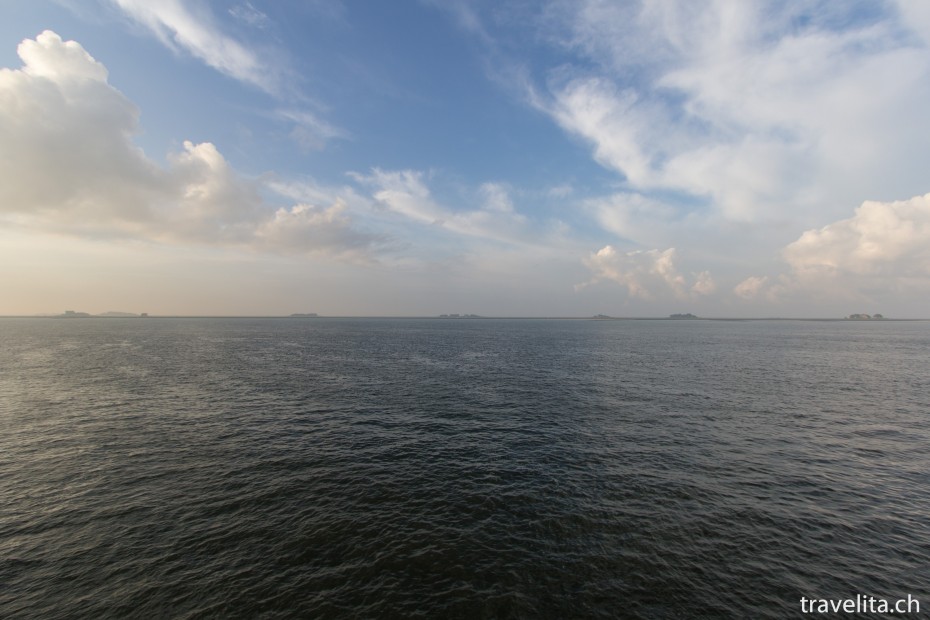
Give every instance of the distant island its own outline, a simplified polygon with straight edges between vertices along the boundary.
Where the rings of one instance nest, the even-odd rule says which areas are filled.
[[[597,314],[590,318],[599,320],[608,319],[612,319],[613,317],[607,315],[601,314]]]
[[[667,318],[679,320],[683,319],[698,319],[699,317],[693,314],[689,313],[679,314],[681,313],[675,313],[677,314],[672,314]]]
[[[88,318],[92,316],[89,313],[83,312],[78,312],[71,310],[66,310],[63,314],[55,315],[54,314],[54,318]]]
[[[115,311],[109,311],[98,314],[92,314],[85,312],[66,310],[64,313],[55,315],[41,315],[53,318],[147,318],[149,313],[143,313],[139,314],[127,312]]]
[[[290,317],[295,318],[314,318],[318,317],[318,313],[294,313],[290,315]]]
[[[845,320],[883,320],[886,318],[881,314],[876,313],[872,315],[861,313],[857,314],[852,314],[846,317],[845,316]]]
[[[478,315],[474,314],[441,314],[438,318],[450,318],[454,319],[465,318],[482,318]]]

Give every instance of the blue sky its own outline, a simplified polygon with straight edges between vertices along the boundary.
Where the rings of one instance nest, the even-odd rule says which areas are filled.
[[[709,316],[837,316],[863,311],[910,318],[925,315],[930,283],[930,117],[924,110],[930,89],[930,6],[922,2],[605,2],[593,0],[538,2],[242,2],[107,0],[43,2],[7,0],[0,32],[0,287],[0,314],[30,314],[71,308],[175,314],[264,314],[427,315],[451,312],[527,316],[661,316],[680,311]]]

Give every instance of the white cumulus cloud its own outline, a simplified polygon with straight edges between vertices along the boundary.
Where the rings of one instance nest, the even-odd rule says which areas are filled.
[[[33,40],[23,41],[18,50],[23,63],[22,69],[0,69],[0,211],[0,223],[15,227],[94,237],[115,236],[171,243],[222,244],[288,253],[317,254],[362,260],[384,241],[381,237],[355,230],[340,204],[321,208],[303,204],[277,212],[262,199],[259,183],[236,172],[213,144],[184,142],[182,151],[170,155],[167,168],[152,161],[132,141],[138,127],[138,109],[107,81],[107,70],[74,41],[63,41],[55,32],[45,31]]]
[[[749,300],[757,297],[765,288],[769,280],[768,276],[750,276],[738,284],[734,288],[734,293],[740,298]]]
[[[648,300],[669,295],[682,299],[694,296],[706,295],[715,291],[716,287],[709,272],[703,271],[695,275],[691,281],[681,274],[676,265],[677,255],[676,248],[643,250],[620,252],[610,244],[591,254],[585,261],[585,265],[594,273],[592,280],[579,286],[581,288],[603,281],[610,281],[625,287],[630,296]]]
[[[930,289],[930,193],[907,200],[887,202],[867,201],[857,208],[853,216],[801,234],[799,238],[785,247],[781,253],[790,269],[776,277],[752,276],[740,283],[734,290],[735,295],[747,300],[758,299],[782,301],[803,296],[819,299],[882,300],[891,297],[901,300],[920,298]]]
[[[835,222],[816,230],[808,230],[784,249],[784,257],[796,274],[848,275],[889,278],[906,277],[930,278],[930,193],[903,201],[887,202],[867,201],[857,208],[853,217]]]

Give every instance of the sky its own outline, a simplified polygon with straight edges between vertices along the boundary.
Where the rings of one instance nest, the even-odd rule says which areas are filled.
[[[0,23],[0,315],[119,311],[193,315],[334,315],[427,316],[453,312],[495,316],[660,316],[687,312],[706,317],[840,317],[853,313],[880,313],[893,318],[930,318],[930,3],[920,0],[818,1],[399,0],[395,2],[320,0],[3,0]]]

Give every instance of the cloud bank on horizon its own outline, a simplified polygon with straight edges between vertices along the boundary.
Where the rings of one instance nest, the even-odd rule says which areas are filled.
[[[921,317],[930,282],[930,191],[924,167],[930,155],[930,11],[925,3],[649,2],[425,3],[393,8],[201,2],[101,0],[106,15],[95,22],[58,6],[62,21],[84,35],[73,39],[51,30],[16,35],[16,22],[0,30],[21,64],[0,70],[0,237],[6,240],[5,263],[30,262],[53,245],[69,253],[120,256],[152,265],[200,251],[279,282],[276,293],[255,301],[245,275],[217,284],[215,269],[184,258],[185,275],[226,287],[222,303],[272,313],[309,309],[336,314],[467,312],[528,315],[655,314],[694,310],[703,315],[831,315],[863,311]],[[52,264],[19,278],[13,266],[0,273],[10,291],[0,313],[42,312],[57,278],[82,279],[80,268]],[[178,262],[170,262],[145,305],[157,312],[225,312],[217,306],[190,307],[170,286]],[[172,77],[152,90],[145,73]],[[105,298],[107,290],[88,287],[88,300]],[[307,25],[306,36],[296,37],[292,24]],[[158,139],[172,146],[165,152],[152,151]]]

